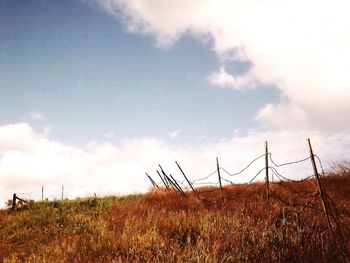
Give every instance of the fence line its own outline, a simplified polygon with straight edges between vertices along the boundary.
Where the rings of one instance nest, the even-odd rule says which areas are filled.
[[[63,200],[63,199],[68,197],[69,195],[68,193],[64,191],[64,186],[62,185],[60,190],[51,190],[55,188],[53,187],[49,187],[50,191],[46,191],[48,190],[43,186],[41,187],[41,191],[31,192],[20,192],[14,193],[12,198],[13,199],[9,200],[8,205],[14,210],[18,207],[23,206],[21,205],[31,203],[35,201],[46,200]]]
[[[281,163],[277,163],[272,157],[272,153],[268,151],[267,142],[265,142],[265,153],[254,158],[238,172],[230,172],[219,164],[219,159],[216,157],[216,170],[203,177],[192,180],[187,177],[178,162],[175,162],[181,173],[184,178],[182,181],[177,179],[170,174],[166,173],[161,165],[159,165],[160,171],[156,171],[161,181],[154,179],[149,173],[145,173],[154,188],[159,189],[162,184],[167,189],[171,189],[177,192],[183,197],[187,197],[187,189],[193,192],[199,200],[217,203],[220,199],[222,203],[227,200],[237,200],[251,196],[259,193],[265,188],[266,203],[268,206],[271,198],[292,206],[300,206],[304,209],[309,208],[317,210],[321,210],[311,204],[318,195],[319,196],[328,222],[329,228],[332,228],[328,214],[332,211],[329,204],[329,198],[321,182],[317,169],[316,159],[323,175],[324,173],[323,165],[319,156],[313,153],[310,140],[308,140],[310,156],[297,160]],[[42,186],[41,191],[25,193],[14,193],[12,201],[12,207],[16,209],[16,201],[23,202],[27,202],[35,196],[42,200],[47,199],[64,199],[64,187],[62,186],[60,191],[48,191]],[[293,179],[281,173],[280,168],[303,163],[310,160],[314,173],[301,179]],[[248,180],[242,183],[236,183],[232,180],[244,172],[264,156],[266,164],[261,168]],[[281,198],[271,187],[280,188],[307,201],[305,204],[299,203],[291,203]],[[315,185],[315,189],[311,191],[301,190],[297,190],[288,183],[300,183],[308,181]],[[256,185],[251,190],[252,184],[263,171],[265,171],[265,182],[260,184]],[[227,185],[232,188],[239,187],[235,193],[228,191]],[[215,175],[215,180],[205,181]],[[215,199],[210,201],[208,197]],[[275,176],[277,181],[273,180]]]
[[[329,203],[329,198],[325,190],[319,177],[315,160],[317,160],[319,167],[324,175],[323,165],[319,156],[313,153],[310,140],[307,139],[310,152],[310,156],[297,160],[281,163],[277,163],[272,157],[272,153],[268,151],[267,142],[265,142],[265,153],[254,158],[242,169],[237,172],[231,173],[219,164],[218,157],[216,160],[217,169],[206,176],[193,180],[189,180],[185,175],[185,180],[181,181],[173,178],[179,189],[175,189],[182,194],[189,189],[196,193],[197,198],[203,201],[210,202],[216,202],[228,200],[236,200],[248,197],[252,195],[256,194],[265,189],[266,203],[268,206],[271,198],[272,198],[286,205],[293,206],[300,206],[303,210],[308,208],[324,212],[328,223],[329,229],[332,229],[329,214],[331,211]],[[306,162],[311,161],[312,166],[314,173],[301,179],[294,179],[282,174],[278,169]],[[265,166],[263,167],[246,182],[235,184],[231,178],[242,174],[257,161],[265,156]],[[297,196],[306,201],[306,203],[297,203],[284,200],[274,191],[270,187],[275,187],[280,188],[289,193]],[[311,191],[303,190],[297,190],[288,183],[302,183],[308,181],[314,185],[315,189]],[[265,170],[265,182],[258,186],[256,189],[250,190],[253,181]],[[320,197],[323,208],[323,210],[312,204],[316,197]],[[237,186],[244,187],[237,192],[233,193],[227,190]],[[156,182],[149,178],[158,188],[162,183],[166,186],[161,176],[162,182]],[[216,181],[207,182],[204,180],[208,180],[216,174]],[[183,171],[177,161],[176,164],[184,175]],[[219,172],[221,171],[230,178],[225,177]],[[208,196],[215,198],[215,200],[209,200]],[[271,179],[268,177],[271,173]],[[277,181],[272,178],[276,177]],[[209,194],[215,194],[212,196]],[[206,197],[203,196],[205,193]]]

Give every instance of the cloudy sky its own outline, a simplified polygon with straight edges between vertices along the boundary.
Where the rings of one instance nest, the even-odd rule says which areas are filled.
[[[149,183],[144,175],[145,170],[153,176],[159,162],[176,176],[174,161],[178,160],[191,178],[201,177],[215,170],[215,157],[219,155],[222,166],[234,172],[240,169],[253,158],[264,152],[264,140],[269,141],[270,150],[278,163],[308,156],[305,138],[310,137],[316,152],[328,167],[333,161],[349,159],[350,149],[350,73],[350,22],[348,1],[254,0],[243,1],[221,0],[64,0],[60,1],[42,0],[0,0],[0,200],[8,199],[13,192],[38,192],[43,184],[51,192],[58,191],[64,184],[67,197],[87,195],[95,192],[100,195],[140,192],[149,190]],[[311,167],[304,167],[299,173],[294,170],[291,176],[303,177]]]

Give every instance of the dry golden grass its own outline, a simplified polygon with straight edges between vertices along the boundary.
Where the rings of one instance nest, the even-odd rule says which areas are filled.
[[[200,197],[207,200],[199,200],[190,192],[185,198],[172,191],[161,190],[153,191],[143,195],[122,198],[110,197],[99,199],[85,199],[70,201],[36,203],[27,209],[20,211],[1,211],[0,216],[0,260],[4,262],[192,262],[345,262],[349,259],[350,241],[350,173],[345,173],[326,177],[323,181],[334,216],[332,223],[332,232],[328,228],[318,195],[308,204],[311,208],[304,206],[310,198],[303,198],[302,195],[315,189],[315,181],[311,180],[300,183],[284,183],[284,187],[277,184],[271,186],[272,191],[269,205],[267,205],[264,188],[254,194],[248,194],[262,186],[260,183],[250,185],[246,190],[244,185],[228,186],[224,188],[224,196],[229,197],[222,203],[220,191],[210,192],[213,188],[199,188]],[[286,189],[294,189],[299,195]]]

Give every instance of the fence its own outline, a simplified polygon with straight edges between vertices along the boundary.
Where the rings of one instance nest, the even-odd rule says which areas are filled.
[[[10,199],[8,205],[14,210],[25,205],[38,200],[63,200],[63,199],[68,197],[68,195],[64,190],[64,186],[62,186],[59,190],[55,188],[51,187],[46,187],[42,186],[41,191],[33,192],[14,193],[11,201]]]
[[[322,211],[324,212],[329,228],[332,228],[330,217],[331,209],[329,203],[329,197],[326,193],[322,184],[316,163],[317,160],[323,175],[324,173],[323,166],[319,157],[313,153],[310,140],[308,138],[309,156],[299,160],[279,164],[273,160],[271,152],[268,151],[268,143],[265,141],[265,153],[256,157],[241,170],[234,173],[230,173],[224,168],[220,166],[218,157],[216,160],[216,170],[204,177],[192,181],[188,178],[178,162],[175,161],[176,165],[184,178],[182,181],[174,178],[171,174],[167,174],[161,165],[159,165],[159,170],[155,170],[161,181],[155,181],[146,171],[146,175],[154,187],[158,189],[162,185],[167,189],[172,189],[179,193],[182,197],[187,197],[188,191],[192,191],[197,198],[202,201],[212,203],[224,202],[228,200],[238,200],[258,193],[264,190],[266,198],[266,204],[268,207],[271,197],[286,205],[293,206],[300,206],[317,210],[321,210],[311,203],[319,196],[322,204]],[[59,191],[46,191],[43,186],[41,192],[21,193],[17,193],[13,194],[12,203],[12,209],[16,210],[17,204],[27,203],[31,200],[45,199],[52,200],[64,199],[65,195],[63,185]],[[310,161],[314,173],[299,180],[289,178],[281,173],[279,169],[283,167],[287,167],[291,165],[303,163]],[[265,166],[261,168],[249,180],[243,183],[236,184],[231,178],[236,177],[241,174],[263,157]],[[284,200],[276,194],[272,195],[272,186],[279,187],[306,200],[306,203],[292,203],[287,200]],[[298,191],[286,182],[301,183],[313,178],[316,180],[310,180],[311,183],[316,182],[314,191]],[[252,188],[251,185],[261,173],[265,173],[265,182],[257,187]],[[237,192],[227,191],[226,185],[244,187]],[[216,178],[214,182],[207,182],[206,180],[214,178]],[[214,196],[208,198],[211,193]],[[203,186],[208,188],[203,190]],[[205,192],[206,196],[202,196]]]
[[[223,203],[229,200],[237,200],[248,197],[263,191],[266,198],[266,205],[269,206],[271,197],[285,205],[292,206],[301,206],[303,209],[308,208],[323,212],[327,221],[330,230],[332,227],[330,216],[334,217],[329,202],[330,198],[325,191],[320,176],[316,162],[318,163],[320,169],[324,175],[323,165],[319,157],[313,153],[310,139],[307,139],[309,151],[309,156],[299,160],[278,164],[273,160],[271,152],[268,151],[268,143],[265,141],[265,153],[255,158],[250,162],[240,171],[233,173],[228,172],[226,169],[220,166],[218,157],[216,160],[216,170],[202,178],[191,180],[187,177],[180,165],[175,160],[175,163],[184,179],[182,181],[174,178],[171,174],[166,173],[161,165],[159,165],[159,170],[155,170],[161,181],[154,180],[146,171],[146,175],[154,187],[158,189],[163,185],[166,189],[172,189],[180,194],[181,196],[186,197],[188,193],[186,190],[192,191],[197,198],[201,201],[215,203],[219,202]],[[289,178],[281,173],[278,169],[306,162],[310,162],[314,173],[299,180]],[[250,179],[243,183],[235,184],[232,178],[240,175],[255,163],[263,157],[265,165],[254,174]],[[272,196],[272,186],[278,188],[283,188],[284,190],[305,200],[303,203],[292,203],[288,200],[284,200],[276,194],[276,190]],[[314,185],[314,190],[301,192],[295,189],[287,182],[299,183],[309,181]],[[252,184],[261,173],[265,173],[265,182],[260,185],[256,185],[252,188]],[[318,196],[322,204],[322,209],[315,207],[312,203]],[[238,187],[242,188],[238,192],[228,191],[227,184],[230,187]],[[216,178],[210,182],[207,181],[212,178]],[[211,194],[214,194],[209,198],[207,196]]]

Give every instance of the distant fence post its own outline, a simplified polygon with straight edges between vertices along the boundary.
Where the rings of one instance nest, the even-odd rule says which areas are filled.
[[[316,163],[315,161],[313,152],[310,139],[309,138],[307,139],[310,153],[310,158],[311,160],[314,173],[315,176],[317,180],[319,191],[320,196],[321,198],[323,209],[327,219],[329,229],[332,229],[331,223],[330,222],[329,215],[328,211],[324,194],[322,186],[317,169]]]
[[[17,197],[15,192],[13,195],[12,206],[12,210],[15,210],[16,208],[16,201]]]
[[[62,184],[62,201],[64,198],[64,186]]]
[[[44,186],[42,186],[41,191],[41,197],[43,201],[44,198]]]
[[[220,169],[219,164],[218,157],[216,157],[217,170],[219,182],[221,192],[221,196],[222,202],[224,201],[223,192],[222,184],[221,180]]]
[[[266,181],[267,193],[266,191],[267,197],[267,204],[269,204],[269,194],[270,196],[269,187],[269,171],[268,154],[268,143],[269,142],[265,141],[265,167]]]

